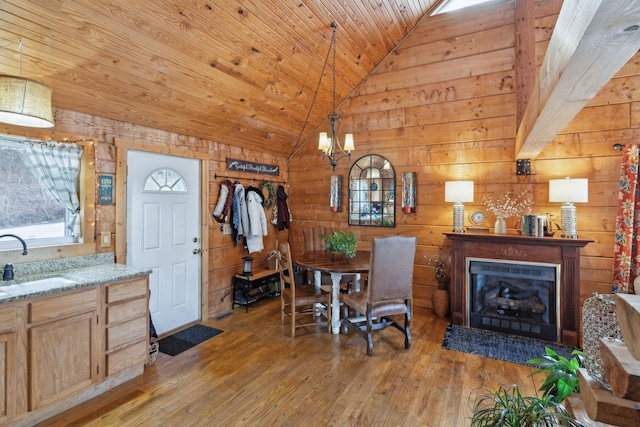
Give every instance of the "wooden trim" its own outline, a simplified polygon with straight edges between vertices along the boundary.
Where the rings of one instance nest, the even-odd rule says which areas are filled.
[[[152,143],[148,143],[131,140],[120,138],[114,138],[114,143],[117,148],[123,148],[168,155],[205,160],[209,160],[209,156],[208,152],[201,152],[191,151],[187,148],[181,148],[169,146],[164,146]]]
[[[200,223],[200,246],[201,250],[200,275],[201,320],[205,320],[209,317],[208,308],[208,298],[209,284],[208,277],[209,265],[208,261],[209,249],[208,235],[209,223],[209,180],[208,155],[176,148],[118,138],[114,138],[114,143],[116,147],[116,180],[115,189],[117,202],[116,207],[116,241],[115,248],[116,262],[126,264],[127,248],[127,220],[126,216],[127,200],[127,149],[136,150],[179,157],[193,158],[200,160]]]

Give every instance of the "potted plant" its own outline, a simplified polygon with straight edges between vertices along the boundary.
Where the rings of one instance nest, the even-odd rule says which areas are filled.
[[[475,401],[471,423],[471,427],[528,427],[565,426],[584,427],[581,423],[573,418],[563,405],[545,396],[522,396],[517,384],[506,387],[502,386],[497,389],[478,396]]]
[[[450,270],[451,260],[450,253],[444,249],[440,249],[438,255],[429,261],[429,264],[434,266],[436,279],[438,283],[438,288],[432,293],[432,302],[433,312],[439,317],[447,317],[449,313],[450,299],[449,287],[450,281]]]
[[[334,233],[328,236],[323,235],[319,236],[325,241],[324,249],[334,254],[340,254],[347,258],[352,258],[356,256],[357,238],[353,232],[335,231]]]
[[[545,356],[541,358],[531,359],[526,362],[539,368],[530,375],[531,376],[541,373],[547,373],[546,378],[539,390],[543,392],[543,397],[546,397],[555,402],[560,403],[573,392],[579,392],[579,386],[578,371],[584,364],[583,350],[574,350],[571,355],[575,355],[570,360],[558,354],[551,348],[545,347]]]
[[[570,415],[562,403],[571,393],[579,391],[578,370],[583,364],[583,352],[576,349],[572,353],[575,357],[568,359],[558,354],[552,349],[545,347],[545,356],[529,360],[526,362],[538,367],[530,376],[542,373],[548,374],[539,390],[543,392],[542,396],[522,396],[517,385],[511,385],[508,389],[502,386],[497,389],[478,396],[475,400],[471,426],[571,426],[580,427],[584,426]]]

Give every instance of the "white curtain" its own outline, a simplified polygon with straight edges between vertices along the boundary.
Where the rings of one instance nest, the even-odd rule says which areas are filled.
[[[73,237],[81,238],[80,213],[80,207],[78,195],[78,182],[80,163],[83,151],[82,147],[70,144],[46,142],[48,143],[27,142],[26,146],[27,156],[32,171],[53,195],[57,202],[61,204],[68,212],[68,219],[66,226]]]

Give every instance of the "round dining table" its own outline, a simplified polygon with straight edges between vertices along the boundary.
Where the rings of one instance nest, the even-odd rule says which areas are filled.
[[[355,258],[347,258],[343,256],[324,251],[311,251],[294,257],[293,261],[300,266],[314,271],[314,284],[319,287],[321,282],[320,277],[322,272],[326,272],[330,274],[332,280],[331,299],[331,329],[334,334],[338,334],[340,330],[340,303],[339,299],[340,287],[340,283],[343,275],[355,275],[354,288],[356,292],[360,290],[360,278],[362,273],[367,273],[370,268],[370,251],[357,251]]]

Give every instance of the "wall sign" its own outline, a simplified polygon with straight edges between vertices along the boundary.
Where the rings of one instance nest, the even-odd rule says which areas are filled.
[[[232,159],[227,159],[227,169],[230,171],[238,171],[279,176],[279,166],[275,165],[271,165],[251,162],[247,161]]]
[[[104,204],[109,204],[113,203],[113,176],[109,175],[101,175],[99,178],[99,203]]]

